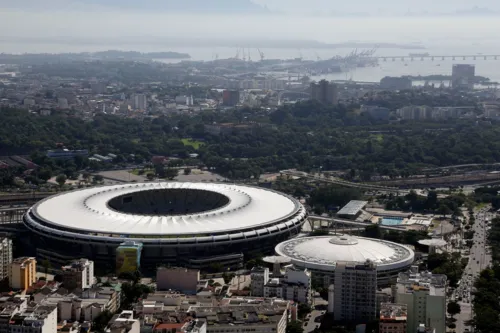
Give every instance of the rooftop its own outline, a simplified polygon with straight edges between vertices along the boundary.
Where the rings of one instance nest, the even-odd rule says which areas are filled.
[[[380,316],[380,321],[390,320],[393,321],[393,320],[400,321],[406,321],[407,319],[407,305],[405,304],[383,303],[381,303]]]
[[[361,210],[366,206],[368,202],[367,201],[351,200],[350,202],[345,205],[342,209],[337,212],[337,215],[354,215],[358,214],[360,210]]]
[[[276,246],[275,251],[279,255],[290,258],[292,263],[299,267],[307,268],[326,271],[334,271],[337,262],[349,262],[364,263],[368,260],[377,265],[377,270],[381,271],[404,268],[412,264],[414,260],[414,252],[406,246],[391,242],[375,239],[342,235],[334,236],[320,236],[295,238],[281,243]]]
[[[170,235],[189,235],[193,236],[205,233],[210,234],[251,229],[258,226],[284,223],[301,209],[300,203],[291,197],[274,191],[256,187],[214,183],[155,182],[117,185],[90,188],[61,193],[41,201],[32,208],[32,212],[36,217],[55,229],[75,230],[73,232],[104,233],[115,235],[161,235],[166,238]],[[175,195],[179,198],[179,204],[171,205],[177,213],[153,213],[157,209],[164,211],[169,207],[151,206],[151,202],[157,202]],[[295,222],[301,221],[299,217],[293,217]],[[71,220],[66,218],[71,211]],[[184,214],[188,209],[193,211]],[[134,206],[129,205],[134,200]]]
[[[24,264],[28,261],[32,261],[31,260],[35,261],[37,260],[33,257],[21,257],[13,259],[12,263],[16,264],[20,264],[20,265]]]
[[[190,307],[188,312],[195,314],[195,318],[204,318],[207,322],[207,326],[224,325],[240,325],[244,326],[276,323],[280,321],[285,310],[281,307],[276,305],[243,305],[235,306],[229,305],[227,306],[218,306],[204,307],[198,306]]]
[[[398,274],[397,284],[398,292],[401,293],[411,293],[415,291],[428,291],[430,295],[440,296],[445,294],[445,289],[447,281],[447,276],[443,274],[434,274],[430,272],[418,272],[418,266],[412,266],[408,272],[402,272]]]

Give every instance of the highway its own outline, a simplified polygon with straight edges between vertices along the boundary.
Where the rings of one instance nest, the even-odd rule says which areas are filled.
[[[491,255],[488,251],[486,244],[487,232],[487,221],[491,221],[495,214],[487,211],[491,207],[486,207],[475,212],[475,222],[472,228],[475,232],[473,238],[473,245],[470,251],[469,260],[459,285],[452,295],[452,299],[457,300],[461,307],[461,313],[456,316],[457,321],[456,333],[465,333],[467,328],[471,332],[471,327],[465,325],[465,323],[472,318],[472,311],[471,304],[473,296],[472,295],[472,289],[474,281],[479,275],[480,271],[491,264]]]
[[[294,177],[306,178],[315,180],[325,182],[341,185],[348,187],[359,188],[369,190],[379,191],[383,191],[405,195],[409,193],[409,190],[401,190],[397,188],[392,187],[388,187],[370,184],[360,183],[351,182],[339,179],[334,177],[320,176],[315,175],[304,172],[293,170],[283,170],[279,173],[283,175],[288,175]]]

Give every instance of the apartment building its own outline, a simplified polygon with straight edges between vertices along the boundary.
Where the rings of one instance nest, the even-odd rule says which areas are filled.
[[[21,290],[27,290],[30,286],[36,282],[36,259],[32,257],[21,257],[13,260],[9,267],[9,284],[12,289]]]
[[[80,289],[87,289],[91,287],[94,283],[95,279],[94,272],[94,262],[87,259],[79,259],[66,266],[62,266],[62,272],[63,284],[65,288],[69,290]]]
[[[375,320],[377,315],[376,293],[377,291],[377,272],[375,263],[368,261],[364,263],[344,262],[338,262],[335,267],[334,284],[334,304],[333,309],[335,321],[366,323]]]
[[[395,294],[396,303],[407,305],[407,333],[417,333],[417,329],[421,323],[431,329],[435,330],[435,333],[446,333],[446,283],[447,279],[446,275],[437,274],[433,274],[429,272],[418,272],[418,266],[412,266],[409,272],[399,274],[395,290]]]
[[[9,268],[13,260],[12,253],[12,240],[8,238],[2,238],[0,241],[0,279],[2,280],[8,277],[9,277]]]

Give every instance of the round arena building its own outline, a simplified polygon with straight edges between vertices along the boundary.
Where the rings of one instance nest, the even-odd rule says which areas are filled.
[[[206,269],[215,264],[235,268],[242,267],[244,254],[270,253],[277,243],[293,237],[298,234],[307,217],[306,209],[295,199],[287,195],[263,188],[230,184],[206,183],[158,182],[154,183],[138,183],[97,187],[61,193],[42,200],[29,209],[24,218],[24,223],[30,232],[30,244],[36,252],[38,258],[65,264],[71,259],[84,257],[94,260],[98,267],[114,267],[115,250],[122,243],[132,241],[142,243],[141,268],[146,271],[155,269],[160,263],[193,268]]]
[[[396,278],[399,272],[407,270],[411,266],[414,261],[414,254],[413,250],[406,246],[391,242],[376,239],[343,235],[336,235],[332,236],[301,237],[285,241],[276,246],[275,251],[278,255],[289,258],[294,266],[301,268],[306,268],[312,272],[315,276],[324,278],[324,284],[326,287],[333,283],[336,264],[339,262],[352,262],[363,263],[368,260],[376,264],[377,270],[377,279],[379,285],[388,285],[392,279]]]

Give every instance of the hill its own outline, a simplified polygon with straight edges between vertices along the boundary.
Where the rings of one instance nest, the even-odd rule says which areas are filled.
[[[141,1],[133,0],[76,0],[82,3],[87,4],[101,5],[101,6],[120,9],[130,9],[148,11],[154,11],[185,12],[192,13],[196,12],[211,13],[261,13],[265,12],[265,9],[249,0],[169,0],[145,0]]]
[[[63,10],[67,9],[76,10],[98,10],[102,9],[119,10],[132,10],[140,12],[153,12],[169,13],[167,12],[186,13],[231,14],[237,13],[240,14],[255,14],[266,13],[267,9],[256,4],[249,0],[144,0],[140,1],[134,0],[48,0],[41,2],[37,0],[25,0],[21,1],[11,0],[4,0],[0,2],[0,8],[6,8],[26,10]]]

